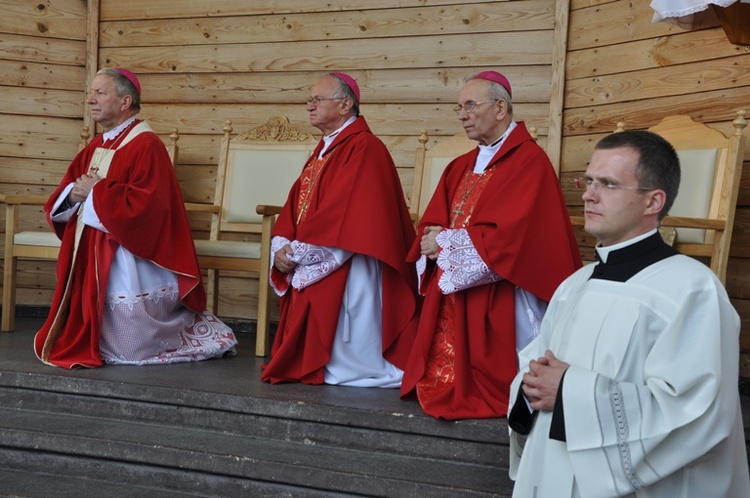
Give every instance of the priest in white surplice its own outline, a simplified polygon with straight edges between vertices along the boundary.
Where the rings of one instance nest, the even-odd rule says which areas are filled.
[[[583,267],[559,286],[543,320],[540,336],[519,353],[521,371],[512,384],[510,476],[516,481],[513,497],[611,497],[620,496],[673,498],[750,497],[750,483],[738,392],[739,318],[718,278],[704,265],[678,253],[663,242],[656,228],[671,206],[679,187],[679,162],[673,148],[659,136],[643,131],[628,131],[607,136],[597,146],[581,184],[584,191],[586,230],[598,238],[598,264]]]

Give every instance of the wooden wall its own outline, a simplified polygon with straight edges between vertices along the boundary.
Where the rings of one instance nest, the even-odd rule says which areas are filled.
[[[184,0],[178,3],[153,0],[41,0],[33,3],[0,0],[4,15],[0,20],[0,170],[0,192],[49,193],[75,152],[82,125],[90,120],[83,104],[86,83],[98,67],[127,66],[138,74],[144,87],[142,114],[165,139],[174,127],[180,129],[178,176],[187,201],[211,202],[219,138],[225,120],[232,120],[237,133],[262,124],[269,115],[282,114],[312,134],[303,102],[318,74],[339,69],[356,77],[363,91],[362,113],[393,152],[405,189],[409,193],[417,134],[425,128],[433,139],[462,131],[451,109],[464,77],[480,70],[496,67],[508,75],[513,86],[516,117],[538,128],[541,144],[560,168],[563,186],[584,169],[595,142],[622,120],[631,128],[647,128],[668,114],[687,113],[726,132],[737,108],[750,106],[750,49],[730,44],[715,20],[689,32],[668,24],[652,24],[649,3],[619,0],[521,0],[517,1],[385,0],[366,2],[351,0],[281,0],[258,2]],[[743,318],[744,375],[750,376],[750,170],[746,167],[739,203],[727,288]],[[222,281],[221,316],[254,319],[256,280],[232,274]],[[47,306],[54,283],[52,264],[22,263],[18,303]],[[23,217],[26,226],[45,226],[42,213],[32,212]],[[207,220],[194,218],[196,237],[205,236]],[[577,194],[567,191],[573,212],[580,204]]]
[[[87,26],[87,4],[80,0],[62,0],[34,1],[0,0],[0,142],[0,192],[47,195],[54,189],[76,151],[83,125]],[[26,262],[21,267],[18,303],[48,306],[54,281],[54,262]],[[41,210],[24,210],[21,217],[23,229],[49,229]],[[0,209],[2,228],[5,222],[5,209]]]

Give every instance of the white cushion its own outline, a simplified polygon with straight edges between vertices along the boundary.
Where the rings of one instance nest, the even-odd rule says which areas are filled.
[[[50,231],[48,232],[25,231],[14,234],[14,244],[19,245],[27,245],[47,247],[61,247],[61,242],[56,235],[56,234]]]
[[[433,195],[441,177],[446,167],[455,157],[432,157],[426,162],[423,173],[424,177],[422,184],[421,194],[421,198],[419,202],[419,216],[423,215],[426,208]]]
[[[673,216],[704,218],[708,217],[713,189],[718,149],[695,149],[693,150],[678,150],[677,153],[680,161],[681,171],[681,181],[678,195],[669,214]],[[677,242],[684,243],[703,243],[705,238],[705,230],[677,228]]]
[[[292,185],[299,176],[311,150],[312,145],[302,144],[299,150],[267,150],[232,148],[229,159],[232,164],[231,176],[227,177],[225,205],[225,221],[232,223],[261,223],[263,217],[256,214],[256,206],[260,204],[281,206],[285,203]]]
[[[204,240],[194,240],[196,251],[199,256],[232,257],[252,259],[260,259],[261,249],[261,244],[258,242],[251,242],[220,240],[216,241]]]

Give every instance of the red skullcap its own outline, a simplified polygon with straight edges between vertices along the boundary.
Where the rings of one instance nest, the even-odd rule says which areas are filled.
[[[126,69],[122,68],[116,68],[114,69],[124,76],[132,83],[136,90],[139,96],[141,93],[141,86],[139,81],[135,75],[130,71]]]
[[[487,80],[495,82],[501,85],[508,93],[512,98],[512,93],[511,86],[508,79],[503,75],[498,72],[494,71],[483,71],[474,76],[474,78]]]
[[[329,73],[336,76],[343,80],[346,84],[352,91],[358,103],[360,102],[360,90],[358,85],[354,79],[350,76],[344,73],[338,72],[333,72]]]

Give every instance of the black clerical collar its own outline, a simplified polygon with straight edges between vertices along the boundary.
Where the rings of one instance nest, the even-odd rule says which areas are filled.
[[[599,279],[620,282],[625,282],[638,273],[649,266],[669,257],[679,254],[675,249],[665,243],[658,232],[640,241],[609,253],[606,263],[600,261],[595,267],[590,279]]]

